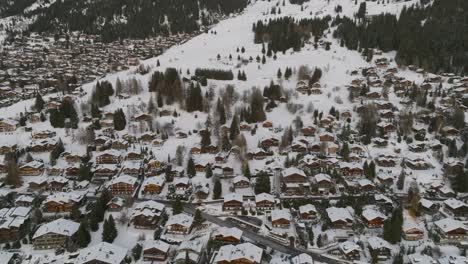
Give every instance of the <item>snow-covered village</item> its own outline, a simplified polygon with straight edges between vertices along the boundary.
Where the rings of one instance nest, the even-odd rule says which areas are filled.
[[[92,64],[86,63],[95,56],[82,50],[103,46],[92,41],[68,42],[67,31],[51,32],[47,23],[65,23],[70,31],[77,28],[75,20],[54,13],[70,1],[23,0],[15,4],[0,0],[0,96],[5,103],[0,110],[0,263],[11,264],[164,264],[294,264],[349,263],[414,264],[418,263],[451,264],[468,263],[468,130],[465,113],[468,106],[468,52],[467,2],[454,0],[270,0],[154,1],[174,4],[177,11],[167,11],[165,37],[176,40],[149,57],[146,51],[163,45],[154,37],[161,33],[155,27],[150,35],[143,29],[120,36],[118,24],[135,23],[136,18],[123,12],[111,28],[74,30],[72,36],[100,36],[109,44]],[[184,12],[194,3],[201,14],[190,32],[186,27],[192,15],[180,21],[172,18],[178,12]],[[105,70],[116,45],[122,67]],[[137,43],[145,50],[144,58],[124,47]],[[89,65],[101,65],[96,76]],[[47,20],[50,12],[58,17],[55,22]],[[183,27],[176,35],[170,25]],[[133,39],[151,39],[144,45]],[[68,82],[79,74],[81,82]],[[13,7],[25,11],[14,15]],[[106,25],[105,19],[96,19]]]

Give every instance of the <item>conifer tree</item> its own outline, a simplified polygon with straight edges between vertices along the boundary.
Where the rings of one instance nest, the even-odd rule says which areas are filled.
[[[78,230],[76,234],[76,239],[77,243],[80,248],[84,248],[88,246],[88,245],[91,241],[91,237],[90,233],[88,229],[88,226],[86,218],[81,221],[81,222]]]
[[[117,236],[118,232],[115,225],[115,222],[112,215],[110,215],[108,219],[104,221],[102,237],[102,241],[110,243],[112,243]]]
[[[191,156],[188,161],[187,168],[187,174],[190,178],[195,176],[196,174],[195,165],[193,160]]]
[[[41,93],[37,93],[36,96],[35,100],[34,109],[39,112],[43,110],[44,108],[45,103],[41,95],[39,94]]]
[[[114,112],[113,118],[114,128],[114,129],[118,131],[121,131],[125,129],[126,125],[126,118],[124,113],[122,109],[120,108]]]
[[[237,115],[234,115],[233,119],[232,120],[230,128],[230,132],[229,136],[230,140],[234,140],[240,133],[239,123]]]
[[[207,178],[211,178],[213,176],[213,172],[210,164],[208,164],[205,170],[205,177]]]
[[[178,197],[173,201],[172,206],[174,216],[175,214],[179,214],[183,212],[184,205],[183,204],[179,197]]]
[[[219,199],[221,198],[222,190],[221,181],[220,183],[219,179],[215,179],[214,183],[213,192],[213,199]]]

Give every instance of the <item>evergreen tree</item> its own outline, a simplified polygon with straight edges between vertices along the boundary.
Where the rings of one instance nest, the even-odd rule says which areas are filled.
[[[270,193],[271,191],[271,187],[270,178],[267,173],[263,172],[261,172],[256,175],[256,179],[255,188],[254,187],[255,194],[266,193]]]
[[[115,222],[112,215],[110,215],[108,219],[104,221],[102,237],[102,241],[110,243],[112,243],[117,236],[118,232],[115,225]]]
[[[200,131],[201,137],[201,152],[206,154],[208,146],[212,145],[211,144],[211,134],[209,130],[207,129]]]
[[[122,109],[120,108],[114,112],[113,118],[114,128],[114,129],[118,131],[121,131],[125,129],[126,125],[126,118],[124,113]]]
[[[391,219],[385,221],[384,225],[384,229],[383,238],[389,242],[393,244],[395,244],[401,241],[402,233],[403,219],[403,215],[402,208],[398,207],[393,210]]]
[[[213,176],[213,172],[210,164],[208,164],[205,170],[205,177],[207,178],[211,178]]]
[[[44,108],[45,103],[41,95],[39,94],[41,93],[37,93],[36,96],[35,100],[34,109],[39,112],[43,110]]]
[[[61,128],[65,127],[65,118],[62,112],[57,110],[58,109],[51,109],[49,112],[49,119],[52,127],[57,128]]]
[[[235,115],[234,116],[232,120],[230,128],[230,132],[229,136],[230,140],[234,140],[240,133],[240,131],[238,117],[239,116]]]
[[[221,198],[222,190],[222,186],[220,181],[218,180],[220,179],[215,179],[214,183],[213,192],[213,199],[219,199]]]
[[[21,186],[21,180],[20,178],[16,155],[13,153],[7,153],[5,156],[4,160],[6,161],[7,169],[7,173],[5,179],[5,183],[9,185],[11,185],[17,187]]]
[[[187,174],[190,178],[195,176],[196,174],[195,165],[193,160],[191,156],[188,161],[187,168]]]
[[[90,232],[89,232],[87,223],[86,218],[81,221],[81,222],[78,230],[76,234],[76,241],[78,245],[80,248],[84,248],[88,246],[88,245],[91,241],[91,237]]]
[[[138,261],[141,257],[142,252],[143,248],[142,247],[138,242],[132,249],[132,255],[135,261]]]
[[[193,223],[195,227],[201,226],[201,225],[204,221],[204,219],[200,210],[198,209],[196,209],[194,217]]]
[[[177,197],[173,202],[172,207],[174,216],[175,214],[179,214],[183,212],[184,205],[183,204],[181,200]]]

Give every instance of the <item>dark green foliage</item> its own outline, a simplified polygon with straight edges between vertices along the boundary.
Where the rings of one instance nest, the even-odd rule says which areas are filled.
[[[35,99],[34,109],[39,112],[43,110],[45,103],[42,97],[38,92]]]
[[[453,179],[452,180],[452,186],[455,191],[464,193],[467,192],[468,192],[468,176],[467,171],[465,171],[463,172],[457,173]]]
[[[216,179],[214,183],[213,192],[213,199],[219,199],[221,198],[222,190],[222,186],[220,181],[218,180],[220,179]]]
[[[355,50],[359,48],[379,48],[385,52],[393,50],[397,50],[396,61],[401,65],[416,65],[432,72],[453,72],[457,74],[468,72],[468,57],[465,53],[468,49],[468,28],[465,22],[468,17],[468,2],[456,0],[436,0],[433,4],[426,7],[416,6],[408,8],[403,8],[399,17],[389,14],[383,14],[375,16],[367,23],[359,24],[347,17],[338,19],[333,22],[339,25],[333,36],[343,39],[346,47]]]
[[[284,52],[291,47],[294,51],[299,51],[303,45],[304,41],[308,40],[312,36],[320,38],[325,30],[328,29],[328,23],[332,18],[328,16],[324,18],[302,19],[298,21],[291,17],[285,17],[271,20],[266,24],[260,19],[254,26],[253,30],[255,34],[254,39],[255,43],[262,43],[266,40],[272,45],[268,45],[274,53],[278,51]]]
[[[120,108],[114,112],[113,118],[114,128],[114,129],[118,131],[121,131],[125,129],[126,125],[126,118],[124,113],[122,109]]]
[[[124,38],[146,38],[151,36],[175,34],[184,32],[191,33],[200,29],[200,25],[210,25],[217,21],[213,13],[220,15],[226,15],[233,12],[241,11],[247,4],[247,0],[230,1],[226,0],[159,0],[152,1],[136,0],[132,1],[122,0],[105,0],[101,1],[57,1],[44,11],[36,11],[39,15],[31,26],[30,31],[79,31],[84,33],[101,35],[103,41],[108,42]],[[116,21],[114,17],[125,17],[126,23]],[[20,0],[25,3],[30,0]],[[23,4],[27,7],[32,4]]]
[[[399,207],[394,209],[391,219],[386,220],[384,224],[384,229],[383,238],[389,242],[393,244],[395,244],[401,241],[402,233],[403,219],[403,215],[402,208]]]
[[[193,85],[193,82],[190,86],[186,102],[186,107],[188,112],[199,111],[203,111],[203,97],[201,92],[201,88],[199,83],[196,84],[198,85]]]
[[[270,193],[271,191],[271,187],[270,178],[267,173],[263,172],[261,172],[256,175],[256,179],[255,188],[254,187],[255,194],[266,193]]]
[[[107,81],[102,81],[104,82],[97,82],[97,83],[91,95],[91,102],[99,107],[102,107],[107,105],[110,104],[110,99],[108,98],[114,94],[114,90],[111,83]]]
[[[110,243],[112,243],[117,236],[118,232],[115,225],[115,222],[112,215],[110,215],[109,218],[104,221],[102,237],[102,241]]]
[[[179,214],[183,212],[184,205],[183,204],[181,200],[179,199],[181,198],[176,198],[173,202],[172,204],[173,214]]]
[[[135,261],[139,260],[141,258],[142,250],[143,250],[142,246],[138,243],[133,247],[132,251],[132,255]]]
[[[190,178],[195,176],[196,174],[195,165],[193,159],[190,157],[189,161],[188,159],[187,170],[187,174]]]
[[[213,176],[213,172],[211,167],[212,166],[208,164],[206,167],[205,172],[205,177],[207,178],[211,178]]]
[[[52,127],[57,128],[63,128],[65,125],[65,118],[62,112],[56,109],[51,109],[49,113],[49,119]]]
[[[194,217],[194,219],[193,223],[195,227],[197,227],[201,225],[204,221],[204,219],[200,210],[198,209],[196,209]]]
[[[198,77],[205,77],[206,79],[225,80],[233,80],[234,78],[232,71],[228,71],[219,69],[207,69],[197,68],[195,71],[195,76]]]
[[[91,241],[91,237],[90,233],[88,229],[88,225],[86,219],[83,219],[80,224],[79,228],[76,234],[76,241],[77,243],[80,248],[84,248],[88,246],[88,245]]]
[[[157,103],[159,108],[163,106],[163,99],[165,99],[166,104],[171,104],[176,101],[179,102],[183,102],[184,98],[184,94],[182,82],[180,78],[179,72],[174,68],[167,68],[164,73],[158,71],[154,72],[148,85],[149,91],[158,93]]]
[[[231,123],[229,137],[230,140],[234,140],[240,133],[239,122],[237,115],[234,115],[234,116]]]

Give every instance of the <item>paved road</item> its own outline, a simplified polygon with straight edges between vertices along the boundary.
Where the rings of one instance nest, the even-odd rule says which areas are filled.
[[[352,263],[352,262],[341,260],[337,260],[328,256],[323,255],[320,253],[309,251],[304,249],[286,246],[266,237],[260,235],[254,232],[247,228],[241,226],[234,222],[224,220],[212,215],[202,212],[201,213],[205,220],[213,223],[220,226],[229,227],[235,227],[243,231],[243,236],[244,236],[257,243],[268,247],[280,252],[290,255],[297,255],[303,253],[311,255],[315,261],[333,264]],[[184,204],[184,212],[194,215],[197,207],[193,204]],[[161,200],[160,202],[166,205],[171,206],[171,202]]]

